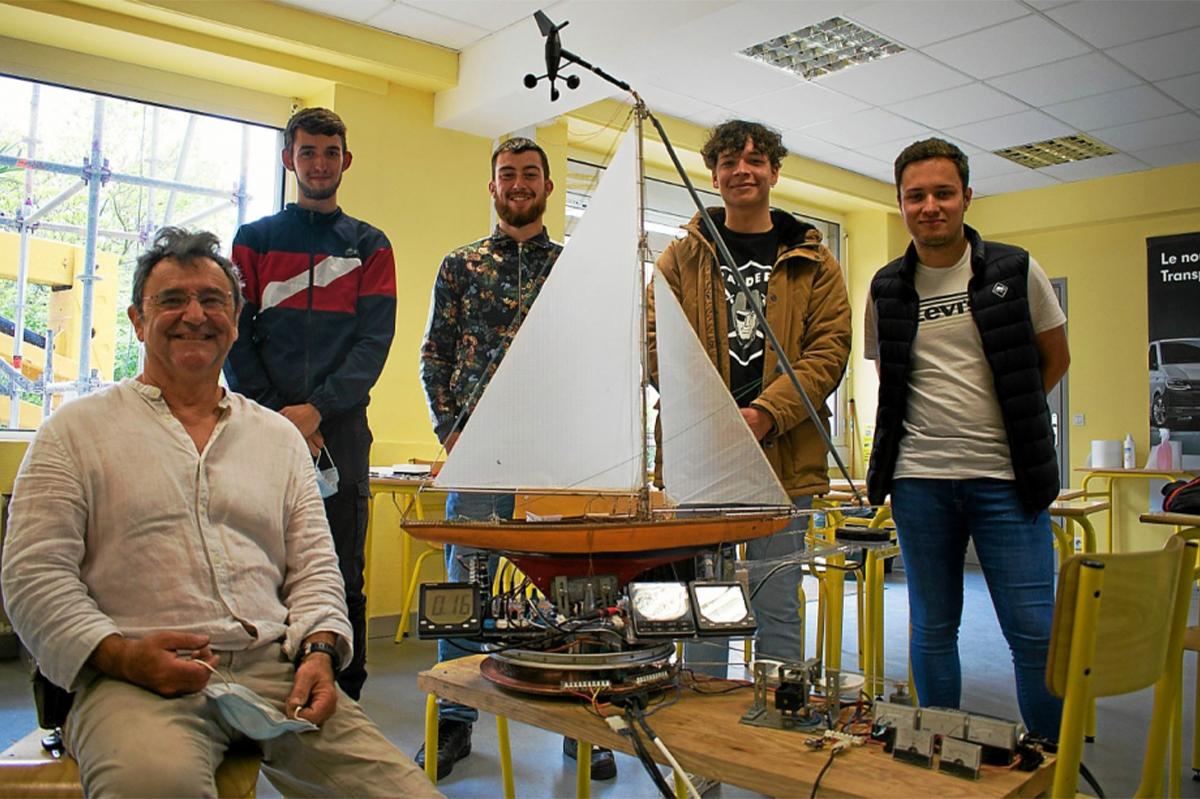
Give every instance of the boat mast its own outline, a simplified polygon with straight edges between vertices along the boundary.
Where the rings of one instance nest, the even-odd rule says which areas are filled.
[[[638,194],[638,273],[641,278],[640,314],[641,380],[641,422],[640,427],[641,457],[640,470],[641,484],[638,496],[638,515],[642,518],[649,518],[651,514],[650,501],[650,489],[648,471],[650,467],[647,436],[649,418],[648,405],[649,365],[647,294],[648,286],[645,265],[650,262],[652,254],[649,247],[645,224],[646,205],[644,159],[644,138],[643,123],[648,114],[647,106],[637,92],[630,92],[635,100],[634,119],[636,127],[636,151]]]

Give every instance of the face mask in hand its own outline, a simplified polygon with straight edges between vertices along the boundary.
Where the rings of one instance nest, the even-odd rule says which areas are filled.
[[[289,719],[264,698],[245,686],[227,681],[220,683],[210,682],[202,691],[216,705],[221,715],[230,726],[254,740],[261,741],[272,739],[288,732],[303,732],[317,730],[317,726],[306,720],[298,718]],[[221,676],[214,668],[214,674]]]
[[[338,470],[326,448],[322,448],[314,462],[317,484],[322,498],[329,498],[338,492],[338,485],[340,478]],[[329,462],[329,467],[324,470],[320,467],[322,453]]]

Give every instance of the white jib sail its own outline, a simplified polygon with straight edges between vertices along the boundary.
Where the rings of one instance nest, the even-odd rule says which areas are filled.
[[[638,249],[636,143],[632,132],[627,134],[601,179],[590,204],[545,283],[436,480],[438,487],[470,489],[559,489],[637,491],[643,483],[640,377],[640,309],[642,281]]]
[[[663,479],[668,497],[678,504],[740,504],[789,505],[789,499],[726,386],[694,332],[662,273],[656,269],[654,275],[655,316],[660,398],[659,417],[662,425]]]

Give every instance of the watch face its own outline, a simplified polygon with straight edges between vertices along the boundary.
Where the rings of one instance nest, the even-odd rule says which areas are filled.
[[[679,583],[641,583],[631,587],[631,601],[634,611],[647,621],[671,621],[689,614],[689,604],[686,586]]]
[[[736,585],[701,585],[697,584],[695,590],[699,613],[706,621],[723,624],[741,622],[748,614],[745,597],[741,587]]]

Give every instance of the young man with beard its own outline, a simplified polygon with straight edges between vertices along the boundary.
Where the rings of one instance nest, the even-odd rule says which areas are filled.
[[[770,193],[787,152],[777,132],[754,122],[732,120],[715,127],[701,152],[725,207],[709,209],[750,290],[755,293],[811,403],[821,415],[820,423],[828,427],[825,400],[837,388],[847,363],[851,338],[850,308],[840,267],[814,227],[770,206]],[[776,368],[779,357],[766,342],[760,325],[734,280],[729,264],[721,263],[710,235],[698,214],[685,226],[686,236],[669,244],[657,264],[741,411],[781,483],[798,508],[811,508],[813,495],[828,492],[827,455],[823,440],[789,379]],[[789,661],[799,660],[801,649],[797,586],[802,574],[798,566],[773,573],[752,601],[758,621],[755,643],[758,655]],[[746,545],[751,586],[754,590],[775,564],[765,563],[801,551],[808,519],[798,519],[789,530]],[[687,645],[686,654],[698,670],[724,676],[728,659],[726,642]]]
[[[369,495],[369,451],[372,440],[366,412],[370,391],[383,369],[395,329],[395,266],[390,243],[381,231],[344,213],[337,204],[337,190],[352,161],[343,120],[325,108],[306,108],[293,115],[285,130],[282,160],[286,169],[295,174],[299,191],[298,201],[277,214],[240,227],[235,237],[232,256],[244,278],[245,303],[238,319],[238,337],[224,369],[229,387],[279,412],[299,429],[323,472],[335,467],[338,478],[321,488],[343,580],[353,633],[353,655],[337,681],[345,692],[357,700],[366,678],[366,602],[363,571]]]
[[[937,138],[914,142],[897,157],[894,170],[899,207],[913,241],[904,255],[882,268],[873,279],[865,322],[865,354],[875,361],[880,375],[879,405],[867,485],[872,503],[882,503],[889,492],[907,577],[912,629],[909,657],[921,705],[958,708],[962,687],[957,634],[962,615],[964,558],[968,540],[972,540],[1014,663],[1018,704],[1028,730],[1051,740],[1057,738],[1063,703],[1046,689],[1044,678],[1054,604],[1054,553],[1047,508],[1059,492],[1059,471],[1046,395],[1059,381],[1070,363],[1064,318],[1047,277],[1028,251],[983,239],[963,221],[971,200],[968,159],[957,146]]]
[[[563,247],[550,239],[542,222],[547,198],[554,189],[547,154],[531,139],[516,137],[502,142],[492,155],[492,177],[488,186],[499,222],[491,235],[450,252],[443,260],[434,285],[428,327],[421,351],[420,370],[435,432],[448,453],[453,449],[461,430],[537,296]],[[479,715],[475,709],[443,700],[439,706],[438,779],[448,775],[456,762],[470,754],[472,728]],[[447,517],[468,519],[511,518],[515,506],[512,494],[449,493],[446,503]],[[444,549],[448,580],[465,581],[464,559],[479,550],[449,545]],[[603,779],[616,775],[612,751],[593,747],[592,778]],[[439,640],[439,662],[461,657],[465,652],[478,651],[478,646],[465,640]],[[489,557],[489,573],[494,573],[497,557]],[[415,757],[424,766],[424,746]]]

